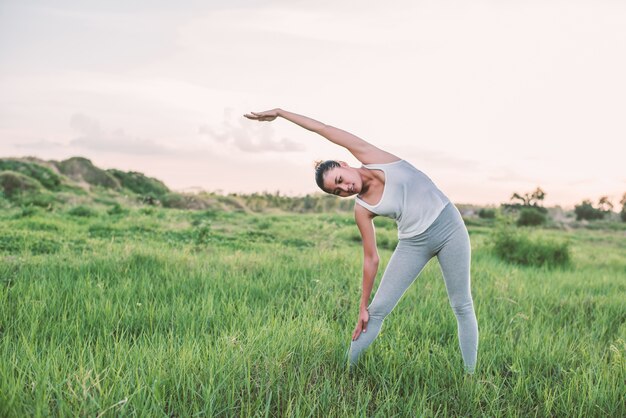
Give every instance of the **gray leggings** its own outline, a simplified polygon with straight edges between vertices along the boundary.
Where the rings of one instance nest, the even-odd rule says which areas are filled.
[[[351,367],[355,365],[361,352],[371,344],[379,334],[384,319],[394,308],[407,289],[414,281],[429,260],[436,255],[443,275],[450,303],[457,320],[459,344],[465,368],[468,373],[473,373],[475,368],[478,344],[478,328],[470,288],[470,263],[471,249],[468,233],[458,209],[452,203],[448,203],[433,224],[424,232],[416,236],[400,240],[387,266],[373,300],[368,307],[369,319],[366,332],[362,332],[356,340],[351,342],[348,354]]]

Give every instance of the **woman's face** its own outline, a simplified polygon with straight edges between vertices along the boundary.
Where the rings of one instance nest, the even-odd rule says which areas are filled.
[[[327,193],[337,195],[343,197],[348,197],[360,193],[362,186],[362,181],[357,169],[349,166],[344,162],[340,162],[341,166],[333,168],[327,171],[324,176],[324,188]]]

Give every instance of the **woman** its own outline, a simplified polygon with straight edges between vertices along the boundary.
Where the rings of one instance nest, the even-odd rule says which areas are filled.
[[[450,303],[457,319],[459,344],[466,372],[474,374],[478,342],[478,330],[470,287],[470,246],[469,235],[458,210],[427,176],[407,162],[388,152],[382,150],[354,135],[310,118],[280,109],[243,115],[249,119],[260,121],[272,121],[279,116],[320,135],[351,152],[364,165],[358,168],[348,166],[344,161],[326,161],[316,166],[316,183],[325,192],[344,197],[356,195],[355,219],[362,238],[364,255],[363,270],[363,285],[359,316],[348,353],[351,367],[355,365],[361,352],[372,343],[379,333],[384,319],[393,309],[407,289],[432,257],[437,256],[443,275]],[[368,304],[379,262],[372,219],[379,215],[396,219],[398,227],[398,244],[391,257],[372,302]]]

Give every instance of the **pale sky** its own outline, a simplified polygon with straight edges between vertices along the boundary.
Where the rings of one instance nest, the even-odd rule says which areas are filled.
[[[562,1],[306,1],[72,1],[0,0],[0,157],[34,156],[51,160],[83,155],[99,167],[138,171],[159,178],[174,190],[200,189],[227,192],[278,191],[295,196],[318,191],[313,178],[313,161],[320,159],[341,159],[357,167],[361,164],[347,151],[283,119],[263,124],[243,118],[244,113],[280,107],[341,128],[407,160],[424,172],[456,203],[497,204],[508,201],[513,192],[524,193],[541,186],[546,193],[545,205],[571,207],[584,199],[608,195],[616,206],[626,187],[626,2],[614,0]]]

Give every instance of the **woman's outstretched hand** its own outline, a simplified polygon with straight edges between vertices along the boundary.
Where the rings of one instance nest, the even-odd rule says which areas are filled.
[[[359,336],[361,332],[366,332],[369,319],[369,313],[366,308],[362,308],[361,307],[358,321],[352,336],[352,341],[356,340]]]
[[[245,117],[252,120],[265,121],[273,121],[278,115],[278,113],[279,109],[272,109],[274,110],[270,110],[262,112],[251,112],[247,114],[244,114]]]

